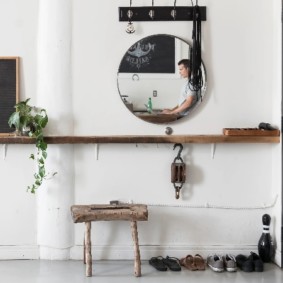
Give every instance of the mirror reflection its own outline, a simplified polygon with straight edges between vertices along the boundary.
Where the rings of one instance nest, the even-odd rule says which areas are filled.
[[[157,123],[169,123],[190,115],[195,108],[201,103],[206,89],[206,76],[204,67],[202,63],[203,85],[201,91],[195,92],[188,82],[188,78],[190,73],[190,63],[188,59],[190,52],[190,45],[181,39],[170,35],[153,35],[142,39],[137,42],[129,48],[123,57],[119,67],[117,80],[119,93],[124,104],[134,115],[148,122]]]

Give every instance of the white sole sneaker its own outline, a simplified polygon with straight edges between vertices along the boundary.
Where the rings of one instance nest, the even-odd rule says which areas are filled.
[[[224,270],[224,268],[220,268],[216,267],[213,266],[208,264],[208,265],[213,271],[218,272],[223,272]]]

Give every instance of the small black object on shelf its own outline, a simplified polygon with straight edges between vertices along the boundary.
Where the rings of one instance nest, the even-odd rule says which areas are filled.
[[[261,122],[258,127],[259,129],[264,130],[276,130],[276,128],[275,128],[268,123],[262,122]]]

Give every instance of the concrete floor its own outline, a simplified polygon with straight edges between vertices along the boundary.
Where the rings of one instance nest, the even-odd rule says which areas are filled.
[[[82,261],[76,261],[72,260],[68,261],[27,260],[11,260],[9,261],[0,261],[0,282],[11,283],[61,283],[65,282],[72,283],[90,282],[103,283],[118,283],[137,282],[141,283],[176,282],[181,283],[185,282],[202,283],[224,282],[243,283],[259,283],[257,282],[279,283],[283,283],[283,270],[274,264],[264,264],[265,271],[261,273],[256,272],[246,273],[242,271],[238,271],[234,273],[227,272],[219,273],[214,272],[208,268],[204,271],[190,271],[183,268],[181,272],[174,272],[170,271],[162,272],[157,271],[145,261],[142,262],[142,277],[134,277],[133,272],[133,261],[93,261],[93,277],[85,277],[85,267]]]

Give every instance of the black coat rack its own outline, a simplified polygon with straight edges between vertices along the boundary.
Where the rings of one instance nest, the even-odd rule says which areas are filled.
[[[128,21],[130,20],[134,22],[141,21],[193,21],[193,7],[191,6],[148,6],[146,7],[119,7],[119,21]],[[200,6],[200,21],[206,21],[206,6]]]

